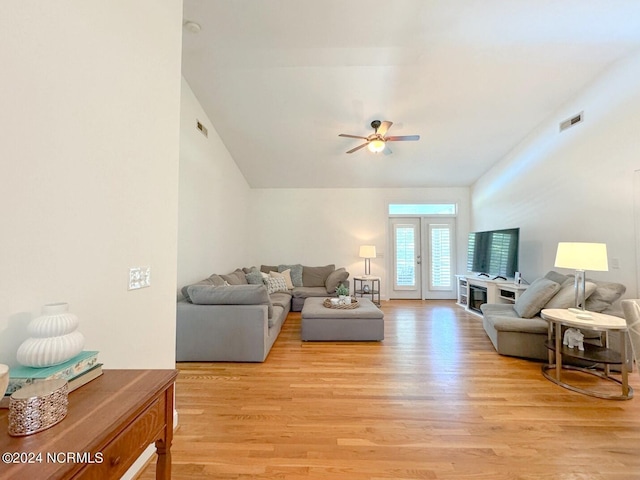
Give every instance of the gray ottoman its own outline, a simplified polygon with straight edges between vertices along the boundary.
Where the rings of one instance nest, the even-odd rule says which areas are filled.
[[[305,300],[301,315],[301,337],[303,341],[380,341],[384,339],[384,313],[367,298],[358,298],[359,307],[352,309],[338,309],[326,308],[323,304],[324,298],[309,297]]]

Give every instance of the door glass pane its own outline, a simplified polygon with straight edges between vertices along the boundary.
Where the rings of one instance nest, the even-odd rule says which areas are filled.
[[[400,286],[407,287],[416,285],[415,258],[415,235],[413,226],[396,226],[395,233],[395,253],[396,277],[395,282],[396,286]]]
[[[452,269],[451,246],[451,231],[449,225],[430,225],[431,249],[431,289],[447,289],[451,288]]]

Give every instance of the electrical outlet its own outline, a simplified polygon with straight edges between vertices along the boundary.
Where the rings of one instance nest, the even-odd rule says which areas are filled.
[[[144,267],[134,267],[130,268],[129,273],[129,290],[144,288],[150,286],[150,269],[149,265]]]

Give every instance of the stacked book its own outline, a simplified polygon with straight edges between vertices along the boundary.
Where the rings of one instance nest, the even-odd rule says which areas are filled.
[[[74,390],[94,379],[102,374],[102,364],[98,362],[98,351],[84,351],[73,358],[64,363],[54,366],[39,368],[20,366],[14,367],[10,369],[9,384],[5,395],[10,395],[24,386],[39,381],[53,379],[64,379],[68,381],[69,392]]]

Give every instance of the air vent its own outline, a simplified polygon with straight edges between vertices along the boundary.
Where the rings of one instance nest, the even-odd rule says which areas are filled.
[[[583,112],[581,112],[564,121],[560,123],[560,131],[563,131],[577,124],[582,122],[584,116]]]
[[[208,131],[206,127],[199,121],[197,119],[197,129],[206,137],[208,137]]]

